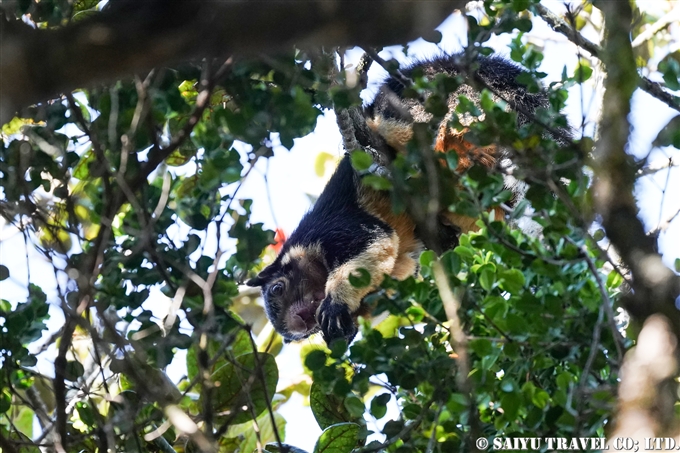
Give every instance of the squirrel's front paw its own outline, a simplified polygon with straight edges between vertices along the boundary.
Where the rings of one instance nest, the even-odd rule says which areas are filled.
[[[327,297],[323,302],[318,311],[318,322],[321,328],[322,334],[325,342],[329,345],[337,339],[344,338],[348,345],[353,339],[357,332],[357,328],[349,310],[347,306],[343,303],[333,302],[331,298]]]

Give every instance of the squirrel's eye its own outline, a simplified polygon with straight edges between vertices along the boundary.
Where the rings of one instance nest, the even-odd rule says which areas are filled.
[[[269,289],[270,296],[280,296],[283,292],[283,283],[280,282],[275,284]]]

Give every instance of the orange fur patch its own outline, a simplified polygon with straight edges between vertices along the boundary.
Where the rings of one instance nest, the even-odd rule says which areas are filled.
[[[414,252],[420,249],[421,244],[415,235],[415,224],[407,214],[394,215],[389,198],[364,187],[360,193],[361,202],[369,211],[394,228],[400,241],[398,255],[391,275],[395,278],[403,279],[414,273],[417,265],[413,257]],[[441,126],[435,142],[434,150],[438,152],[447,152],[453,150],[458,154],[458,165],[456,169],[458,173],[463,172],[471,168],[475,163],[490,169],[495,167],[498,156],[498,147],[494,145],[484,146],[477,146],[465,140],[465,134],[468,128],[459,131],[450,127],[444,122]],[[413,137],[412,125],[398,120],[388,119],[379,116],[367,121],[368,126],[385,140],[387,144],[400,152],[404,152],[408,143]],[[480,228],[475,224],[477,219],[449,212],[443,212],[446,218],[463,232],[476,231]],[[500,220],[504,219],[504,213],[500,207],[492,208],[495,220]]]
[[[492,145],[481,147],[464,140],[464,135],[469,130],[465,127],[462,131],[458,131],[443,124],[440,128],[435,145],[434,150],[440,152],[447,152],[451,150],[455,151],[458,155],[458,164],[456,170],[458,173],[466,171],[476,163],[490,169],[495,167],[497,159],[498,150],[496,146]],[[476,224],[477,219],[454,213],[447,212],[443,213],[450,222],[460,228],[463,233],[471,231],[476,231],[480,229]],[[502,220],[505,216],[500,206],[492,209],[495,220]]]
[[[420,240],[415,236],[415,224],[411,218],[407,213],[395,214],[392,209],[390,198],[384,194],[362,185],[359,191],[360,204],[370,213],[389,225],[394,229],[399,240],[395,264],[389,275],[397,279],[402,280],[415,274],[417,268],[417,264],[413,257],[422,247]]]
[[[464,140],[464,135],[468,129],[466,128],[461,131],[442,125],[436,140],[434,150],[440,152],[447,152],[451,150],[455,151],[458,155],[458,164],[456,171],[461,172],[470,168],[476,163],[488,168],[492,168],[496,165],[497,147],[494,145],[480,147]]]
[[[464,233],[474,231],[478,231],[480,228],[476,224],[478,219],[455,213],[449,212],[442,213],[450,223],[458,227]],[[493,213],[493,217],[495,221],[502,221],[504,217],[504,213],[501,207],[494,207],[488,212]]]

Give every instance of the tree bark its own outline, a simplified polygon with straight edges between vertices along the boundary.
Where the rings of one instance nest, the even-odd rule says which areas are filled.
[[[276,52],[294,46],[380,46],[404,42],[429,33],[456,9],[464,7],[468,0],[432,1],[428,2],[376,0],[349,1],[345,0],[248,1],[166,0],[112,0],[110,7],[90,18],[57,29],[36,30],[18,21],[0,17],[0,125],[9,120],[20,108],[55,97],[62,93],[127,76],[159,66],[170,65],[193,59]]]

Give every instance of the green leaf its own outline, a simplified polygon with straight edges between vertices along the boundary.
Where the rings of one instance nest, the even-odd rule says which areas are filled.
[[[516,334],[522,334],[527,332],[528,328],[526,319],[514,313],[509,313],[506,317],[507,327],[510,332]]]
[[[352,152],[350,157],[352,165],[356,170],[361,171],[366,171],[370,168],[373,163],[372,157],[367,153],[363,151],[356,150]]]
[[[505,291],[512,293],[519,293],[522,289],[525,283],[525,278],[523,274],[520,270],[516,269],[509,269],[501,271],[499,276],[500,284],[499,286]]]
[[[383,393],[376,396],[371,400],[370,407],[370,411],[371,415],[377,419],[379,419],[385,416],[387,411],[387,404],[391,398],[391,393]]]
[[[550,400],[549,394],[543,390],[538,389],[531,398],[532,403],[537,407],[541,409],[545,408]]]
[[[97,420],[93,413],[92,407],[91,407],[86,403],[81,402],[76,404],[76,409],[79,417],[82,422],[91,427],[97,426],[96,425]]]
[[[487,307],[484,311],[487,316],[492,320],[496,321],[505,317],[507,313],[508,309],[508,305],[506,301],[502,298],[498,297],[491,297],[487,299],[488,303]]]
[[[448,402],[446,403],[446,407],[453,413],[461,413],[469,409],[470,405],[468,398],[464,395],[460,393],[452,393],[450,397]]]
[[[72,382],[83,376],[84,372],[84,367],[80,362],[76,361],[68,361],[66,365],[65,372],[64,374],[66,379]]]
[[[495,273],[490,266],[486,265],[481,269],[481,273],[479,279],[480,284],[484,290],[488,291],[492,291],[495,281]]]
[[[492,354],[493,348],[491,341],[487,339],[482,338],[480,339],[475,339],[470,341],[469,346],[479,357],[483,357]]]
[[[207,348],[207,355],[212,364],[210,371],[212,373],[223,366],[227,363],[224,354],[227,354],[232,357],[236,357],[253,352],[252,344],[250,340],[250,333],[245,330],[239,328],[234,334],[225,336],[221,342],[214,339],[208,339]],[[188,377],[192,380],[198,375],[199,369],[197,358],[199,350],[198,345],[194,345],[187,350],[186,360],[187,372]],[[220,350],[223,350],[223,357],[215,357]]]
[[[21,407],[17,413],[13,414],[12,420],[14,425],[21,433],[30,438],[33,437],[33,424],[35,415],[34,411],[26,407]]]
[[[337,158],[329,153],[321,151],[317,156],[315,160],[314,165],[315,174],[320,178],[324,176],[326,172],[326,168],[329,163],[333,163],[337,162]]]
[[[402,413],[405,419],[409,420],[413,420],[417,418],[423,412],[423,407],[418,404],[413,403],[404,405],[402,409]],[[392,423],[400,422],[397,420],[393,420],[387,423],[394,422]],[[382,433],[387,434],[384,429]]]
[[[2,265],[0,265],[0,281],[2,281],[10,277],[9,269],[6,266]]]
[[[556,379],[556,382],[558,386],[561,390],[567,390],[570,384],[574,382],[573,377],[573,375],[566,371],[559,374]]]
[[[316,444],[314,449],[314,453],[350,453],[357,445],[357,439],[359,431],[359,425],[352,423],[341,423],[329,427],[323,431]]]
[[[505,418],[509,421],[514,421],[517,417],[520,408],[521,402],[521,398],[518,392],[512,392],[504,395],[501,399],[501,406],[504,412]]]
[[[363,402],[359,398],[354,395],[351,395],[344,399],[344,405],[353,418],[360,418],[363,414],[365,410],[365,406]]]
[[[460,245],[454,248],[454,252],[457,254],[462,258],[472,259],[474,257],[474,253],[473,252],[470,248],[465,246]]]
[[[310,406],[313,414],[318,424],[323,429],[338,423],[349,422],[354,420],[350,413],[346,408],[344,403],[345,399],[337,396],[331,392],[325,392],[320,384],[314,382],[311,387],[310,392]]]
[[[585,59],[581,59],[578,66],[576,68],[573,77],[574,81],[581,83],[586,81],[592,76],[593,70]]]
[[[501,381],[500,388],[503,392],[508,393],[510,393],[516,390],[516,385],[514,381],[513,380],[506,377]]]
[[[593,234],[593,239],[598,242],[605,238],[606,235],[603,229],[602,228],[598,228]]]
[[[7,393],[3,392],[1,393],[0,394],[0,413],[5,413],[11,406],[11,397]]]
[[[240,423],[251,420],[250,410],[243,410],[243,406],[249,406],[256,415],[264,411],[273,398],[278,380],[278,369],[274,357],[266,353],[258,353],[257,358],[253,352],[235,358],[235,363],[228,363],[214,373],[212,379],[216,386],[213,393],[213,406],[216,411],[225,412],[225,417],[229,418],[231,423]],[[260,366],[258,371],[257,367],[258,361]]]
[[[324,367],[326,363],[327,357],[325,352],[321,350],[313,350],[306,356],[305,361],[305,366],[312,371],[316,371]]]
[[[366,269],[362,268],[358,268],[353,272],[349,274],[349,281],[351,285],[357,288],[363,288],[369,286],[371,282],[371,275]]]
[[[486,88],[482,90],[480,98],[480,104],[482,108],[485,112],[491,112],[496,104],[495,104],[492,93]]]
[[[87,180],[90,176],[90,164],[94,163],[96,159],[94,153],[91,149],[83,153],[78,163],[73,171],[73,177],[80,180]]]
[[[668,88],[675,91],[680,89],[680,52],[676,51],[665,56],[658,65],[659,71],[663,74],[663,78]]]
[[[677,258],[674,263],[674,265],[676,272],[680,272],[680,258]],[[614,273],[613,271],[612,273]]]
[[[606,287],[610,288],[616,288],[620,286],[623,282],[623,278],[619,272],[615,271],[610,271],[607,277]],[[676,271],[680,272],[680,262],[679,264],[680,259],[676,259],[675,265]]]
[[[426,250],[421,253],[419,260],[421,265],[421,266],[425,266],[429,267],[435,259],[436,258],[436,254],[431,250]]]
[[[441,256],[440,260],[444,268],[449,275],[456,276],[461,270],[461,257],[452,250],[448,250]],[[422,258],[421,261],[422,264]]]
[[[443,37],[442,33],[437,30],[425,30],[423,31],[427,33],[424,33],[422,37],[425,41],[436,44],[439,44],[443,38]]]
[[[502,351],[500,348],[497,348],[489,355],[483,357],[481,363],[481,365],[482,369],[487,370],[491,369],[491,367],[495,364],[499,357]]]
[[[530,0],[512,0],[512,7],[515,12],[521,12],[525,10],[529,7],[530,3]]]
[[[362,183],[376,190],[390,190],[392,187],[392,183],[386,178],[381,176],[369,174],[362,178]]]
[[[450,150],[446,152],[446,159],[448,167],[450,170],[455,171],[458,167],[459,161],[459,157],[458,153],[454,150]]]

